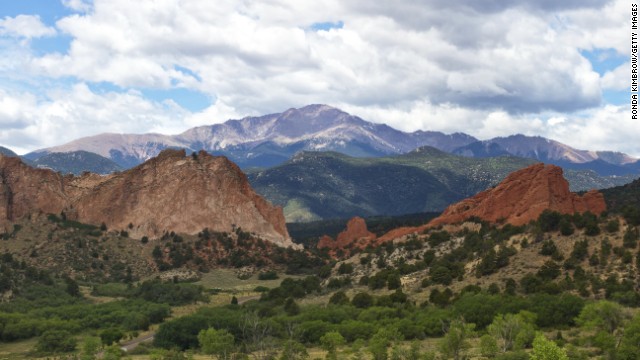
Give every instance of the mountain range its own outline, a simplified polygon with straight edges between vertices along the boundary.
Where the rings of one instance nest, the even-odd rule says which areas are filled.
[[[262,170],[248,172],[249,180],[258,193],[274,204],[282,206],[288,222],[312,221],[322,219],[382,215],[394,216],[412,213],[442,211],[449,205],[496,185],[510,173],[534,164],[536,160],[510,156],[477,159],[446,153],[431,147],[422,147],[405,154],[374,158],[357,158],[334,152],[300,152],[285,164]],[[603,177],[590,170],[565,170],[572,191],[583,191],[596,188],[606,188],[631,182],[631,177]]]
[[[168,149],[181,149],[189,153],[203,152],[226,156],[248,173],[250,182],[257,192],[273,203],[283,207],[287,221],[305,221],[356,216],[395,215],[442,210],[452,203],[473,195],[499,183],[507,174],[540,161],[562,166],[572,191],[607,188],[628,183],[640,175],[640,162],[635,158],[619,152],[578,150],[556,141],[540,137],[516,135],[481,141],[464,133],[445,134],[433,131],[402,132],[383,124],[375,124],[326,105],[310,105],[280,113],[227,121],[221,124],[196,127],[177,135],[145,134],[104,134],[78,139],[66,144],[33,152],[23,156],[23,160],[32,166],[78,175],[85,171],[104,174],[132,168]],[[12,151],[2,148],[7,155],[16,156]]]
[[[372,123],[327,105],[309,105],[304,107],[258,117],[248,117],[238,120],[229,120],[220,124],[196,127],[177,135],[145,134],[104,134],[78,139],[69,143],[36,151],[25,155],[27,159],[34,160],[46,154],[59,152],[88,151],[110,159],[123,168],[129,168],[145,161],[167,148],[181,148],[191,152],[203,150],[213,154],[226,156],[242,168],[259,167],[271,167],[285,162],[300,151],[334,151],[355,157],[375,157],[402,154],[423,146],[430,146],[445,152],[478,158],[512,155],[567,166],[578,164],[584,169],[591,169],[602,175],[638,174],[640,170],[638,160],[620,152],[578,150],[556,141],[543,138],[517,135],[481,141],[464,133],[446,134],[434,131],[403,132],[382,124]]]

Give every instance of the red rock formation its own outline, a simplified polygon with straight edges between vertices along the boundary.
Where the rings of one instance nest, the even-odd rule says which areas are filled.
[[[134,236],[159,236],[165,231],[171,231],[194,234],[207,227],[215,231],[230,231],[233,224],[281,246],[294,246],[287,232],[281,208],[272,206],[252,190],[244,173],[233,163],[224,157],[215,157],[201,151],[197,156],[186,156],[184,150],[165,150],[159,156],[125,172],[102,176],[84,173],[81,177],[64,176],[49,170],[35,169],[28,167],[16,158],[0,157],[0,225],[6,225],[32,213],[59,213],[63,210],[70,219],[98,225],[103,222],[111,229],[127,229]]]
[[[552,165],[540,164],[533,165],[510,174],[497,186],[448,207],[441,216],[431,221],[428,225],[435,226],[443,224],[460,222],[470,217],[475,216],[491,222],[504,222],[516,225],[522,225],[537,219],[540,214],[547,209],[566,214],[589,211],[598,214],[606,210],[606,205],[602,194],[594,190],[589,192],[582,196],[570,192],[568,182],[564,179],[562,168]]]
[[[345,230],[339,233],[335,241],[330,237],[326,235],[321,238],[317,246],[319,249],[328,248],[334,251],[339,249],[346,250],[353,248],[365,249],[369,245],[374,243],[376,239],[376,235],[368,230],[364,219],[359,217],[355,217],[350,219]]]
[[[420,233],[427,229],[441,225],[461,222],[471,217],[476,217],[493,223],[502,222],[514,225],[522,225],[537,219],[542,212],[547,209],[566,214],[580,213],[588,211],[598,215],[607,209],[603,196],[600,192],[593,190],[588,192],[582,196],[570,192],[568,182],[564,179],[562,169],[557,166],[540,164],[533,165],[510,174],[497,186],[448,207],[442,214],[425,225],[417,227],[404,227],[392,230],[377,239],[378,244],[405,236],[414,233]]]

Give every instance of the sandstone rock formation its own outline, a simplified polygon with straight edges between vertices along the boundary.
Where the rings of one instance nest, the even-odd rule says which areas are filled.
[[[321,238],[317,246],[319,249],[328,248],[334,252],[340,249],[344,251],[353,248],[365,249],[369,245],[374,243],[376,239],[376,235],[368,230],[364,219],[359,217],[355,217],[350,219],[345,230],[339,233],[335,241],[330,237],[326,235]]]
[[[429,223],[432,227],[443,224],[460,222],[470,217],[477,217],[490,222],[503,222],[515,225],[522,225],[536,219],[546,209],[566,214],[580,213],[588,211],[598,215],[606,210],[606,205],[602,194],[594,190],[588,192],[582,196],[570,192],[568,182],[564,179],[562,168],[554,165],[546,165],[539,163],[512,173],[494,188],[486,190],[476,195],[448,207],[440,216]]]
[[[514,225],[522,225],[537,219],[542,212],[547,209],[565,214],[582,213],[588,211],[598,215],[607,209],[603,196],[600,192],[593,190],[588,192],[582,196],[570,192],[568,182],[564,179],[562,168],[554,165],[546,165],[539,163],[509,174],[502,182],[495,187],[481,192],[474,196],[449,206],[441,215],[423,226],[397,228],[379,237],[376,241],[379,244],[414,233],[420,233],[427,229],[446,224],[460,223],[471,217],[476,217],[494,223],[508,223]]]
[[[125,229],[133,236],[158,236],[167,231],[171,231],[194,234],[206,228],[216,231],[231,231],[234,225],[281,246],[294,246],[288,234],[281,208],[272,206],[252,190],[245,176],[237,166],[226,158],[212,156],[203,151],[194,156],[186,156],[185,150],[165,150],[159,156],[125,172],[102,176],[86,173],[78,177],[61,175],[49,170],[31,168],[16,158],[0,156],[0,225],[6,228],[14,221],[34,213],[59,213],[64,211],[68,218],[82,222],[98,225],[104,222],[110,229]]]

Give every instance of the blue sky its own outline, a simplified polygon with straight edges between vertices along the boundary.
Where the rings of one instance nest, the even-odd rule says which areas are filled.
[[[194,126],[217,123],[233,118],[278,112],[312,103],[327,103],[374,122],[383,123],[405,131],[430,130],[449,132],[462,131],[483,139],[519,133],[549,137],[582,149],[623,151],[640,157],[638,125],[629,120],[628,57],[628,6],[625,0],[543,2],[505,1],[500,6],[469,0],[450,2],[431,0],[420,3],[399,1],[392,4],[331,0],[319,4],[291,1],[245,1],[217,3],[204,0],[155,2],[142,0],[132,10],[130,1],[120,0],[25,0],[0,2],[0,144],[22,153],[102,132],[143,133],[147,132],[178,133]]]

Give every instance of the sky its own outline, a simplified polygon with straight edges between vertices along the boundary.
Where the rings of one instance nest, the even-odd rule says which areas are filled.
[[[383,123],[404,131],[433,130],[447,133],[464,132],[482,139],[519,133],[544,136],[580,149],[621,151],[640,158],[640,125],[631,118],[629,100],[630,6],[629,0],[485,0],[400,0],[392,1],[348,0],[303,1],[289,0],[32,0],[4,1],[0,1],[0,144],[21,154],[103,132],[176,134],[195,126],[220,123],[229,119],[276,113],[310,104],[328,104],[372,122]]]

